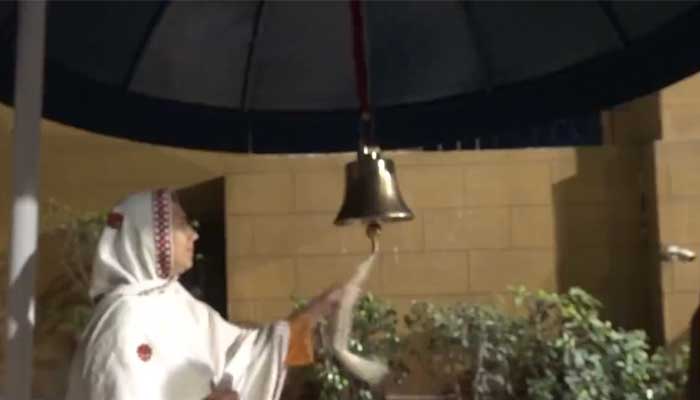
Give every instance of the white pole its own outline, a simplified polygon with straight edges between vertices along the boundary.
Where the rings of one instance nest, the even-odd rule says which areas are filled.
[[[6,372],[6,398],[14,400],[30,400],[31,396],[34,313],[34,278],[37,261],[39,216],[38,197],[40,129],[41,116],[45,35],[46,4],[44,0],[22,0],[18,4],[17,45],[15,75],[13,178],[13,203],[9,263],[7,336],[5,368]]]

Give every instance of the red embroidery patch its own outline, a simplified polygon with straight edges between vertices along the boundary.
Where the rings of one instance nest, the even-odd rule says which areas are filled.
[[[152,356],[152,348],[147,344],[141,344],[137,349],[137,353],[140,359],[145,362],[150,360]]]
[[[122,214],[116,212],[112,212],[108,214],[107,219],[107,225],[112,228],[115,229],[120,229],[122,225],[123,219],[124,218]]]

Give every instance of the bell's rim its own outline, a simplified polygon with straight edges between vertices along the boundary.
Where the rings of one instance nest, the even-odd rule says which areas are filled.
[[[368,224],[373,222],[388,223],[400,222],[413,220],[415,217],[412,211],[392,211],[392,212],[363,216],[342,217],[339,213],[334,222],[335,225],[344,226],[351,225],[358,222]]]

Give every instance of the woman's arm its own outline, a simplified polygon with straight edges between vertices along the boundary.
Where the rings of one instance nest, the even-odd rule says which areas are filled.
[[[208,308],[209,332],[212,351],[212,364],[216,372],[214,382],[221,393],[215,391],[210,394],[216,396],[231,396],[234,390],[242,399],[266,400],[271,399],[275,400],[279,397],[287,367],[313,363],[313,345],[312,341],[314,328],[320,319],[333,311],[336,307],[341,295],[341,289],[332,287],[310,301],[308,305],[290,315],[287,319],[255,328],[238,326],[226,321],[212,309],[202,303],[201,307]],[[224,384],[220,381],[227,374],[231,376],[231,382]]]
[[[286,366],[301,366],[313,363],[314,359],[313,332],[316,325],[320,319],[329,315],[337,309],[342,293],[342,289],[338,286],[333,286],[325,291],[320,295],[311,300],[307,305],[291,314],[288,318],[290,329],[290,338],[288,352],[285,360]]]

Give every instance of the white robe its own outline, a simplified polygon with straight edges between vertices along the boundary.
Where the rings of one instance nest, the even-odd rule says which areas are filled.
[[[212,386],[236,390],[242,400],[277,400],[280,396],[286,373],[285,361],[289,340],[289,325],[282,321],[257,329],[241,328],[227,322],[210,307],[191,296],[168,272],[172,265],[158,264],[164,260],[173,263],[162,250],[171,248],[171,208],[165,203],[166,213],[162,212],[164,202],[169,202],[170,193],[162,192],[133,194],[113,210],[124,218],[117,227],[107,227],[101,237],[94,266],[92,295],[103,295],[85,331],[72,363],[67,400],[201,400],[212,392]],[[170,240],[169,245],[159,246],[153,236]]]

